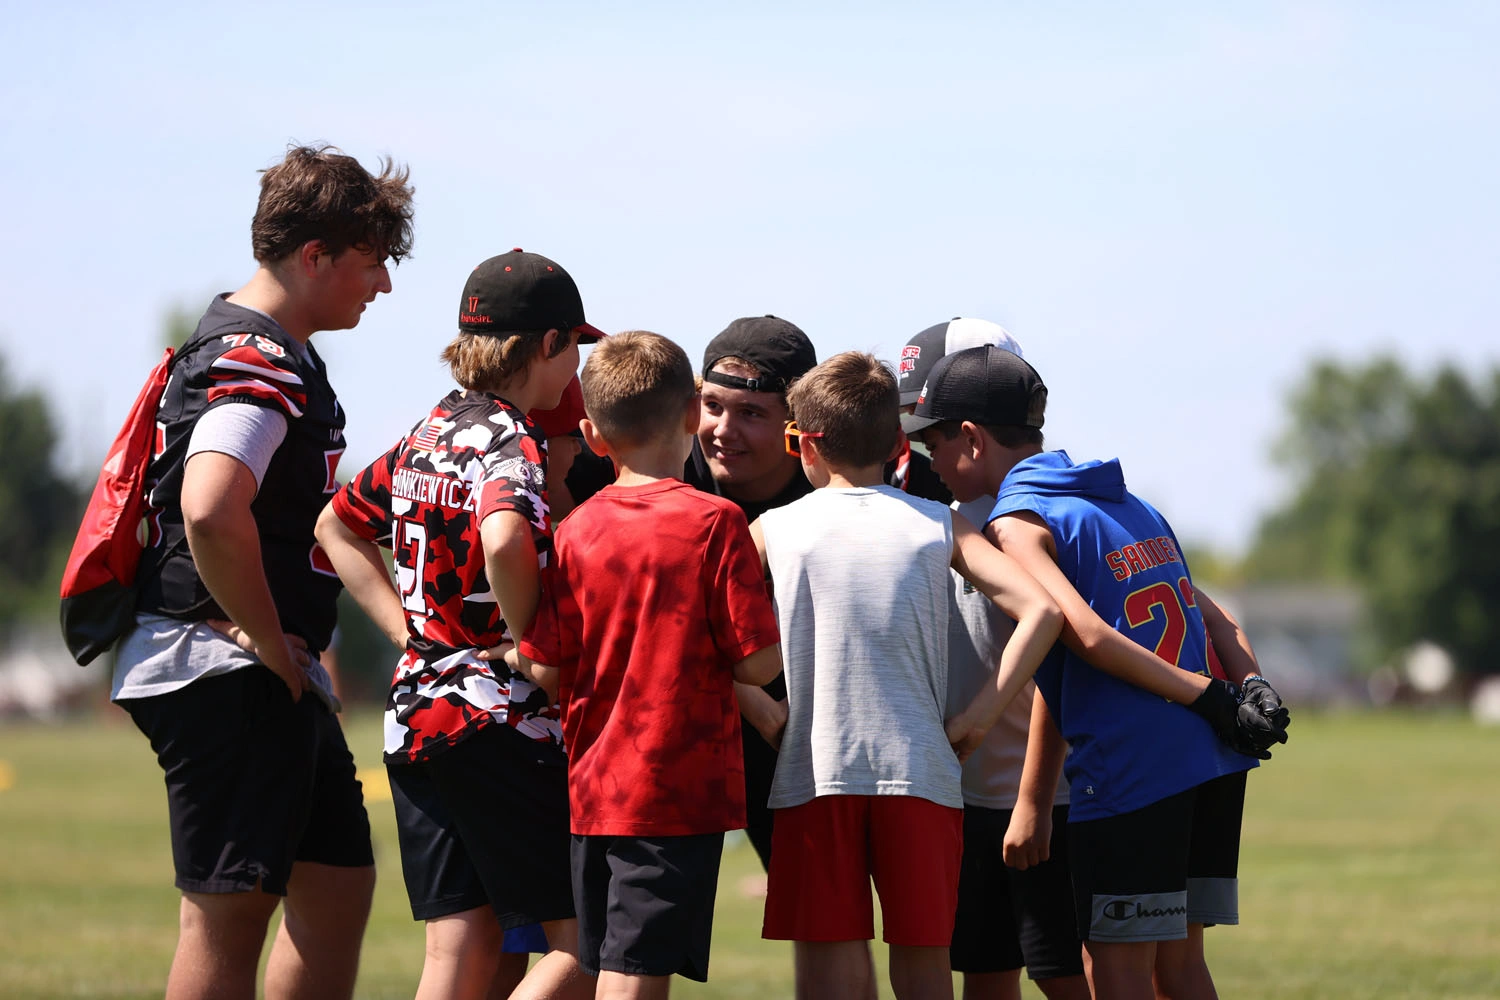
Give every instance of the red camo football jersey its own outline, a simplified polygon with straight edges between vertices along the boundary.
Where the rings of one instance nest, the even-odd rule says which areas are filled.
[[[357,534],[394,550],[398,590],[408,621],[407,647],[396,668],[386,709],[385,750],[388,760],[423,760],[490,722],[507,724],[533,739],[561,748],[562,733],[558,710],[535,685],[499,664],[477,660],[476,651],[496,644],[508,635],[485,571],[479,524],[491,513],[508,509],[523,514],[531,525],[541,565],[546,566],[551,540],[545,489],[545,439],[517,408],[489,393],[453,391],[387,453],[365,469],[333,497],[334,512]]]
[[[735,504],[671,479],[636,487],[606,486],[559,527],[555,562],[544,576],[542,604],[520,647],[532,660],[560,668],[564,726],[568,750],[572,832],[586,835],[671,836],[721,832],[745,825],[745,797],[739,714],[730,667],[779,639],[776,619],[744,515]]]

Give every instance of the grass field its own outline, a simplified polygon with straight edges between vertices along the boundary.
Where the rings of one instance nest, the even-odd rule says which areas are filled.
[[[1241,866],[1242,926],[1209,931],[1209,959],[1224,998],[1500,998],[1500,729],[1480,729],[1461,717],[1386,715],[1316,717],[1304,712],[1293,726],[1293,742],[1251,780]],[[93,720],[61,726],[0,726],[0,998],[159,996],[174,944],[176,910],[160,775],[145,740],[113,709]],[[760,869],[743,843],[726,853],[716,922],[711,984],[676,983],[673,995],[686,998],[790,996],[790,948],[759,939],[760,900],[743,891]],[[369,785],[380,882],[364,949],[359,996],[411,997],[422,958],[422,934],[405,907],[390,803],[376,780]],[[349,738],[364,766],[378,765],[379,721],[369,713],[352,719]]]

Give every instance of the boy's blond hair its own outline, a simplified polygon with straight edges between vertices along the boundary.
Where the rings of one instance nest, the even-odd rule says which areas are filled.
[[[460,332],[441,353],[441,360],[448,365],[455,381],[466,390],[478,390],[498,393],[501,388],[523,374],[534,358],[539,355],[546,331],[523,331],[501,334]],[[552,357],[562,353],[571,344],[573,335],[568,331],[560,331]]]
[[[850,351],[836,355],[822,362],[792,384],[787,396],[794,420],[802,431],[817,434],[817,449],[830,464],[847,468],[861,468],[884,463],[895,449],[899,432],[899,388],[890,367],[869,353]]]
[[[641,445],[656,438],[681,431],[684,412],[697,392],[692,365],[684,351],[671,340],[650,331],[628,331],[601,340],[592,350],[580,376],[585,411],[604,439],[612,444]]]

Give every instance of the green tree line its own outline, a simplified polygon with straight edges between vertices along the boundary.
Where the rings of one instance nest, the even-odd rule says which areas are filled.
[[[1323,360],[1313,365],[1288,399],[1288,427],[1277,447],[1277,458],[1292,475],[1295,486],[1291,500],[1263,520],[1242,572],[1253,581],[1329,581],[1353,585],[1366,601],[1377,652],[1392,655],[1423,639],[1449,651],[1459,669],[1471,674],[1500,672],[1500,541],[1500,369],[1469,375],[1448,365],[1425,377],[1411,373],[1392,357],[1380,357],[1358,366]]]
[[[85,497],[84,490],[57,466],[58,434],[48,402],[41,390],[14,385],[0,357],[0,552],[4,553],[0,577],[0,635],[20,620],[56,613],[58,586]]]
[[[7,554],[0,572],[0,640],[22,623],[57,621],[61,576],[94,481],[77,481],[61,468],[57,423],[45,395],[38,388],[15,385],[0,358],[0,550]],[[346,696],[382,699],[397,653],[353,600],[344,594],[339,605],[341,689]],[[173,313],[166,322],[168,342],[181,343],[193,331],[194,321],[184,314]],[[104,415],[111,436],[124,418],[124,413]]]

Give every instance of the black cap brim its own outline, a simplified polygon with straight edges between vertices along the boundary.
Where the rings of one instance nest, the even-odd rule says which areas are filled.
[[[926,428],[942,422],[942,418],[920,416],[914,413],[908,414],[903,413],[900,418],[901,427],[903,432],[909,435],[917,433]]]

